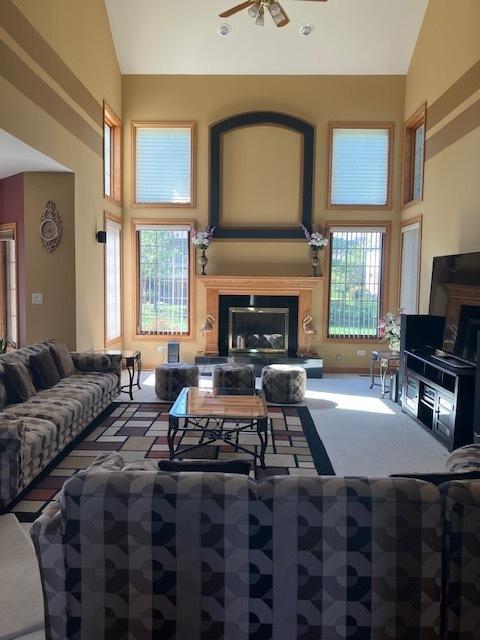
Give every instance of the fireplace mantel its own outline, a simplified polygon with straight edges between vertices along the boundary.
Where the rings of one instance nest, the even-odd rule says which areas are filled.
[[[206,313],[211,315],[215,320],[214,329],[207,335],[205,349],[208,354],[218,355],[218,335],[219,295],[231,295],[298,296],[299,311],[298,316],[298,352],[304,352],[308,348],[306,337],[303,331],[302,322],[306,315],[311,314],[313,289],[323,283],[324,277],[292,276],[198,276],[198,279],[206,289],[207,296]]]

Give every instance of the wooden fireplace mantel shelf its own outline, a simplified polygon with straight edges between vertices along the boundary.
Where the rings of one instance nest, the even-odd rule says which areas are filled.
[[[246,295],[244,294],[275,296],[298,296],[298,351],[304,351],[308,348],[307,341],[302,325],[304,318],[312,313],[312,299],[313,289],[324,282],[324,277],[298,276],[198,276],[198,280],[206,287],[207,297],[206,312],[215,319],[215,327],[206,337],[205,351],[211,354],[218,354],[218,337],[219,295]]]

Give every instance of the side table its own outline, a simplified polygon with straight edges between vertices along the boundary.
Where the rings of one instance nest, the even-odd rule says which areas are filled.
[[[391,351],[373,351],[371,355],[370,368],[370,377],[371,379],[370,390],[378,383],[375,383],[375,364],[378,363],[379,369],[381,392],[382,400],[385,396],[386,390],[386,380],[389,370],[394,366],[398,366],[399,358],[399,353]]]
[[[107,355],[109,354],[116,355],[121,354],[124,363],[127,369],[129,377],[129,383],[121,386],[121,393],[128,393],[132,402],[133,400],[133,386],[135,386],[139,389],[141,389],[140,378],[142,371],[142,367],[141,352],[137,350],[128,350],[124,351],[120,350],[106,350]],[[136,383],[134,382],[135,372],[137,373]]]

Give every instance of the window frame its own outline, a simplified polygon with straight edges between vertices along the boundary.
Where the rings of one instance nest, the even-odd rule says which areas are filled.
[[[121,205],[122,201],[122,121],[115,113],[108,104],[104,100],[103,109],[103,128],[104,130],[106,124],[111,129],[110,170],[110,195],[106,194],[105,173],[105,134],[103,130],[103,195],[104,198],[116,204]]]
[[[424,193],[425,165],[426,131],[427,106],[425,102],[404,124],[404,135],[402,165],[402,208],[406,208],[423,201]],[[422,183],[421,196],[414,199],[415,136],[417,129],[424,124],[422,171]]]
[[[394,156],[394,144],[395,122],[368,122],[364,121],[356,122],[349,121],[347,122],[335,121],[328,124],[328,164],[327,209],[356,210],[392,210],[392,204],[393,159]],[[334,204],[331,199],[332,195],[333,153],[333,133],[335,129],[382,129],[388,131],[388,159],[387,182],[387,199],[386,204],[381,205],[367,204]]]
[[[416,304],[417,308],[416,313],[418,314],[420,303],[420,291],[422,267],[422,245],[423,223],[423,215],[420,214],[419,216],[401,221],[400,230],[399,268],[398,306],[400,309],[401,298],[402,276],[403,250],[404,231],[411,227],[418,225],[419,233],[418,262],[417,283],[417,300]]]
[[[195,319],[195,248],[192,242],[192,235],[196,227],[196,220],[170,219],[135,218],[131,220],[131,235],[132,257],[134,264],[132,271],[132,289],[134,301],[132,312],[132,340],[137,341],[158,341],[162,340],[189,341],[194,341],[196,336]],[[139,317],[139,303],[140,299],[138,283],[139,283],[139,260],[137,227],[142,225],[169,226],[182,226],[189,227],[189,307],[188,311],[189,327],[189,332],[184,334],[139,334],[137,330]]]
[[[16,334],[17,338],[16,345],[16,349],[21,348],[22,344],[20,332],[20,318],[19,314],[20,310],[19,291],[19,258],[18,247],[17,224],[16,222],[0,223],[0,232],[4,232],[11,231],[13,234],[13,239],[15,250],[15,281],[16,293],[15,300],[16,322]],[[8,311],[7,307],[6,311]]]
[[[380,294],[380,317],[384,316],[388,311],[391,250],[392,222],[383,220],[371,220],[358,222],[353,220],[345,221],[330,220],[325,223],[325,235],[329,240],[326,250],[326,254],[325,259],[328,266],[328,274],[324,289],[324,300],[323,341],[330,343],[346,343],[355,344],[357,343],[375,345],[384,341],[378,336],[369,338],[352,338],[330,337],[328,333],[329,326],[330,306],[331,266],[331,229],[335,227],[356,228],[360,230],[364,228],[374,228],[385,227],[383,247],[381,279]]]
[[[132,208],[170,208],[193,209],[196,205],[196,165],[197,143],[197,121],[132,121],[131,126],[132,160],[131,173],[132,171],[131,180],[132,185],[131,204]],[[190,203],[145,203],[137,202],[136,197],[136,177],[137,153],[136,149],[137,131],[140,128],[156,128],[160,129],[177,128],[181,128],[190,129]]]
[[[123,313],[123,304],[124,300],[123,285],[124,284],[123,277],[123,217],[104,211],[104,230],[107,231],[107,220],[120,226],[120,335],[114,338],[109,340],[107,334],[107,257],[107,250],[106,243],[104,246],[104,343],[106,347],[119,342],[123,339],[124,328]]]

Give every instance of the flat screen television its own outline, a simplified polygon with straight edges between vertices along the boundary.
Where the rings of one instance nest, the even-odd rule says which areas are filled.
[[[480,362],[480,252],[438,257],[434,258],[429,313],[433,315],[446,317],[443,347],[443,351],[454,355],[468,362]]]

